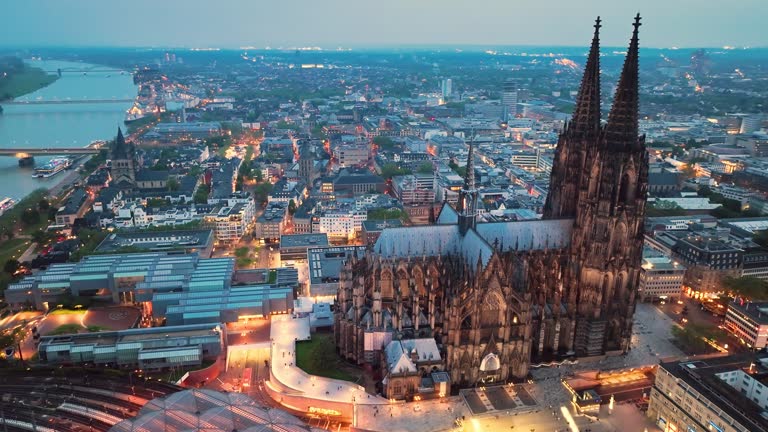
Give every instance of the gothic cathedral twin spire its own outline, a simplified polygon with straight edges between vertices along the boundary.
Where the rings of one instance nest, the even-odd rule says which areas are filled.
[[[644,138],[639,136],[638,119],[639,81],[638,77],[639,67],[638,63],[640,15],[635,16],[633,33],[606,126],[601,124],[600,58],[599,31],[601,27],[601,19],[597,18],[592,42],[571,121],[566,124],[557,144],[550,184],[550,188],[544,210],[544,219],[567,218],[576,217],[581,183],[587,181],[595,158],[601,158],[600,153],[644,151]]]
[[[643,223],[647,190],[648,163],[644,136],[639,136],[638,114],[639,86],[638,54],[640,18],[638,13],[621,74],[606,124],[601,123],[599,40],[600,18],[596,22],[593,40],[571,122],[566,125],[558,140],[543,219],[573,218],[574,222],[570,246],[571,262],[578,264],[570,267],[565,278],[570,283],[566,297],[567,308],[577,319],[574,348],[578,355],[591,355],[601,350],[626,349],[631,335],[631,320],[640,270],[643,240]]]

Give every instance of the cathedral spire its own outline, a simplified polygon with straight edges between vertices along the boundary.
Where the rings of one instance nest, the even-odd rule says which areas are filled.
[[[457,209],[459,216],[459,230],[463,236],[469,229],[476,227],[477,207],[477,201],[478,193],[475,182],[474,165],[474,142],[475,136],[473,131],[469,146],[464,185],[460,191]]]
[[[117,135],[111,149],[112,154],[111,157],[113,159],[125,159],[129,157],[129,153],[128,146],[123,135],[122,131],[120,127],[118,127]]]
[[[601,20],[598,15],[594,26],[595,30],[584,73],[574,109],[574,113],[569,125],[569,129],[579,135],[590,135],[594,136],[599,129],[601,112],[600,103],[600,56],[599,31],[601,27]]]
[[[117,136],[116,139],[116,143],[119,145],[123,145],[125,144],[125,140],[120,126],[118,126]]]
[[[609,117],[605,132],[606,142],[609,148],[634,146],[638,141],[639,130],[638,125],[638,108],[639,98],[638,94],[639,68],[639,43],[638,34],[641,18],[639,12],[635,18],[633,34],[629,46]]]
[[[475,189],[474,159],[473,150],[474,152],[474,141],[475,137],[473,132],[470,142],[466,166],[466,170],[464,182],[464,189],[469,191]]]

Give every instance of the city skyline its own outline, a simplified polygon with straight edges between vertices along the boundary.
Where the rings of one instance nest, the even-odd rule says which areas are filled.
[[[30,0],[13,4],[0,35],[0,398],[2,430],[77,431],[455,431],[484,430],[668,432],[715,430],[722,432],[768,431],[768,214],[768,42],[760,31],[768,15],[768,0],[646,0],[642,2],[607,0],[394,0],[388,1],[150,0]]]
[[[582,46],[583,30],[579,25],[601,14],[603,21],[603,45],[609,47],[626,46],[626,29],[638,8],[644,16],[649,35],[642,45],[649,48],[734,47],[765,47],[768,43],[761,31],[761,23],[768,19],[768,5],[758,0],[746,0],[729,8],[708,8],[709,1],[697,2],[696,19],[691,19],[691,2],[668,3],[661,0],[650,0],[641,5],[619,4],[605,0],[594,0],[576,5],[562,0],[539,3],[526,0],[514,3],[491,0],[471,2],[425,0],[417,3],[396,0],[380,6],[346,0],[333,0],[319,4],[298,1],[282,2],[258,2],[230,1],[215,5],[197,0],[182,2],[174,0],[156,4],[143,0],[126,3],[105,3],[86,0],[67,4],[43,0],[16,4],[1,34],[4,46],[31,47],[58,46],[103,46],[177,48],[220,48],[259,47],[286,48],[314,46],[330,49],[338,47],[351,48],[413,46]],[[737,25],[740,32],[731,31]]]

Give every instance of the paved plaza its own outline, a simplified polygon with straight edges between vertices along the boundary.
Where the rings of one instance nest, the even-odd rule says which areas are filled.
[[[671,330],[675,323],[673,319],[653,305],[646,303],[638,303],[635,314],[631,349],[625,358],[628,367],[632,367],[653,364],[658,364],[660,360],[671,358],[683,357],[684,353],[671,342],[673,338]]]
[[[83,324],[87,327],[95,327],[101,330],[123,330],[135,327],[141,316],[140,310],[134,307],[120,306],[112,306],[108,307],[97,307],[88,309],[83,316]]]
[[[549,409],[543,409],[537,412],[514,415],[490,415],[475,417],[464,422],[463,431],[469,432],[522,431],[526,432],[531,431],[546,431],[571,432],[575,430],[582,431],[589,430],[593,432],[634,432],[655,431],[659,430],[632,404],[625,405],[616,405],[613,411],[610,415],[607,406],[602,406],[599,419],[594,419],[584,416],[574,415],[570,409],[569,412],[571,423],[561,408]]]
[[[670,343],[672,320],[652,305],[638,304],[632,339],[632,349],[627,355],[579,361],[575,364],[533,369],[534,382],[529,384],[507,385],[463,390],[460,396],[408,403],[394,403],[380,397],[366,393],[362,387],[352,383],[309,375],[296,366],[295,341],[311,339],[309,318],[296,318],[289,315],[272,316],[270,362],[273,377],[283,386],[304,396],[319,400],[349,403],[355,402],[357,429],[371,431],[482,431],[515,430],[568,431],[574,428],[599,432],[617,431],[626,432],[654,431],[654,427],[633,404],[617,405],[612,413],[608,413],[607,406],[602,406],[599,420],[573,414],[571,406],[571,395],[561,382],[563,378],[579,371],[594,369],[604,370],[621,369],[658,364],[661,359],[682,356],[682,352]],[[639,370],[636,377],[630,373],[606,379],[609,386],[619,386],[642,379]]]
[[[384,405],[365,405],[357,406],[357,428],[361,430],[394,432],[401,431],[438,431],[461,430],[457,425],[457,420],[470,418],[472,414],[460,396],[409,403],[395,403]]]
[[[616,405],[613,411],[609,414],[607,406],[601,407],[599,418],[575,415],[568,405],[552,407],[536,407],[532,410],[524,411],[516,410],[492,412],[474,416],[464,403],[461,397],[449,397],[441,400],[383,406],[369,405],[357,407],[358,429],[368,431],[397,432],[452,431],[478,432],[513,431],[548,431],[571,432],[575,430],[598,432],[634,432],[657,431],[656,427],[632,404]],[[563,410],[568,412],[569,419]]]

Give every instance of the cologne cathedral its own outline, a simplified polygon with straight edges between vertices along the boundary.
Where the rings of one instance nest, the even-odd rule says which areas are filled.
[[[393,340],[433,339],[440,352],[441,369],[449,373],[452,386],[462,387],[525,378],[531,364],[576,356],[592,356],[625,352],[629,349],[641,261],[648,168],[644,137],[638,132],[638,15],[607,122],[601,122],[599,17],[573,114],[559,137],[542,220],[478,223],[478,195],[474,175],[474,147],[469,145],[467,174],[455,209],[445,202],[434,225],[386,229],[365,256],[349,258],[342,269],[335,313],[335,338],[339,354],[353,362],[378,366],[383,348]]]

